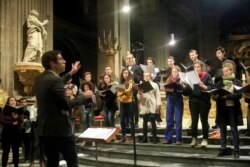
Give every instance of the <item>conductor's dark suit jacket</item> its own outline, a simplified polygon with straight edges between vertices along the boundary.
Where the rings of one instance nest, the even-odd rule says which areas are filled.
[[[34,92],[37,99],[38,113],[37,121],[37,125],[38,135],[44,137],[68,137],[73,135],[73,130],[72,121],[70,117],[70,109],[76,106],[80,105],[85,104],[86,100],[83,95],[78,95],[75,99],[71,100],[67,97],[65,92],[63,79],[58,76],[54,73],[50,71],[44,71],[41,75],[36,78],[34,86]],[[70,76],[70,74],[66,74],[64,78],[67,80]]]

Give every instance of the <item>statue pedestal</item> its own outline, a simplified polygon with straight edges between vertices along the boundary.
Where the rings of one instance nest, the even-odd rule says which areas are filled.
[[[24,93],[25,91],[26,95],[31,95],[32,91],[32,90],[34,83],[35,78],[41,74],[44,70],[42,64],[33,62],[19,62],[15,64],[15,68],[14,70],[18,75],[19,77],[19,81],[23,84],[24,88]]]

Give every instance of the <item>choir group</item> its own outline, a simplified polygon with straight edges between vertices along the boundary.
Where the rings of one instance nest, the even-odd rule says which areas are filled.
[[[223,46],[216,49],[216,57],[210,61],[205,61],[199,60],[197,50],[190,50],[189,55],[190,61],[186,63],[180,63],[180,66],[176,65],[174,57],[170,56],[166,60],[168,68],[164,69],[157,68],[152,57],[147,57],[146,65],[140,65],[136,64],[133,54],[129,53],[126,57],[126,66],[121,69],[120,77],[115,76],[111,68],[107,66],[98,84],[94,82],[91,72],[85,72],[82,77],[79,88],[72,83],[72,79],[65,81],[65,88],[66,96],[71,99],[75,98],[75,94],[80,94],[91,89],[94,93],[85,105],[73,108],[70,114],[75,132],[82,132],[93,125],[93,118],[101,111],[104,118],[105,126],[115,127],[115,119],[120,118],[121,138],[120,142],[134,142],[135,130],[138,126],[139,116],[143,119],[143,137],[140,143],[148,143],[148,122],[150,122],[152,127],[152,143],[158,143],[157,132],[157,122],[161,113],[161,99],[160,90],[163,89],[166,93],[166,124],[165,139],[161,144],[171,144],[182,145],[182,139],[183,101],[183,96],[188,96],[191,116],[191,124],[192,140],[190,144],[191,147],[197,146],[198,122],[200,117],[202,128],[202,141],[198,144],[202,147],[207,147],[208,141],[209,128],[208,117],[211,106],[211,99],[216,102],[216,117],[215,126],[220,129],[221,136],[220,140],[221,144],[218,156],[222,156],[227,155],[227,126],[231,127],[233,139],[233,158],[239,158],[239,132],[237,127],[243,124],[243,119],[240,99],[244,96],[246,103],[250,103],[250,93],[238,88],[242,86],[241,82],[236,76],[236,67],[235,62],[226,58]],[[17,166],[19,157],[18,150],[21,140],[23,144],[25,159],[32,164],[38,151],[41,164],[44,162],[44,155],[38,141],[36,133],[36,105],[27,106],[26,99],[22,98],[19,105],[26,106],[25,112],[21,114],[17,112],[8,112],[4,107],[1,112],[0,120],[3,127],[1,138],[3,152],[2,157],[2,166],[7,166],[8,156],[11,147],[13,152],[13,161]],[[14,97],[10,97],[6,105],[15,107],[17,102]],[[128,127],[132,137],[129,141],[126,134]],[[174,139],[173,137],[173,130],[177,131]]]

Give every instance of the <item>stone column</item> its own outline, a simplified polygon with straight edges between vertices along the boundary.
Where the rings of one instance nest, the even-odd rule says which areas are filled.
[[[16,62],[22,61],[24,53],[27,43],[27,35],[26,37],[27,29],[26,20],[29,13],[31,9],[35,9],[40,13],[39,19],[43,20],[49,17],[50,23],[46,25],[46,29],[48,33],[48,37],[45,43],[45,51],[53,48],[53,0],[1,0],[0,3],[0,48],[1,55],[0,60],[1,65],[0,68],[0,78],[2,78],[2,83],[4,88],[8,91],[10,95],[16,96],[18,93],[17,91],[19,82],[18,78],[14,72],[14,66]]]
[[[169,56],[169,46],[167,46],[167,42],[169,41],[170,37],[169,29],[168,24],[168,19],[166,14],[162,14],[163,11],[161,11],[158,1],[141,0],[142,8],[142,15],[140,20],[142,20],[143,30],[143,39],[145,47],[144,54],[145,59],[149,56],[154,58],[157,66],[162,68],[166,66],[166,57]]]
[[[111,29],[112,35],[117,38],[117,45],[121,45],[121,50],[113,57],[108,59],[108,57],[101,53],[98,53],[98,75],[103,75],[105,66],[110,66],[112,65],[111,61],[114,61],[113,70],[116,76],[119,76],[121,67],[123,64],[123,59],[126,54],[127,51],[130,51],[130,33],[129,14],[122,13],[121,10],[124,1],[122,0],[110,0],[108,4],[107,2],[102,0],[98,0],[97,3],[97,13],[98,21],[97,19],[98,34],[101,38],[104,36],[103,33],[106,32],[105,35],[108,35],[108,33]]]

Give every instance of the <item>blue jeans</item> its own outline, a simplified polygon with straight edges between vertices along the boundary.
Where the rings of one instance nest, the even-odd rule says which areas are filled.
[[[126,134],[126,115],[128,115],[128,121],[130,125],[131,129],[131,135],[134,136],[134,112],[133,108],[134,109],[132,101],[131,103],[122,103],[121,101],[120,106],[120,121],[121,127],[122,131],[121,129],[122,136],[125,136]]]
[[[166,121],[167,125],[165,135],[165,139],[171,142],[172,142],[173,134],[173,124],[175,120],[176,132],[176,141],[182,141],[182,127],[183,109],[183,99],[181,98],[177,98],[174,96],[169,95],[167,98],[167,104],[166,109],[167,107],[166,117]]]
[[[90,109],[85,109],[85,117],[84,115],[85,129],[86,129],[92,126],[93,120],[93,111]]]
[[[114,117],[115,113],[115,111],[111,110],[104,106],[103,111],[104,111],[105,121],[105,126],[110,127],[114,127],[115,125]]]

